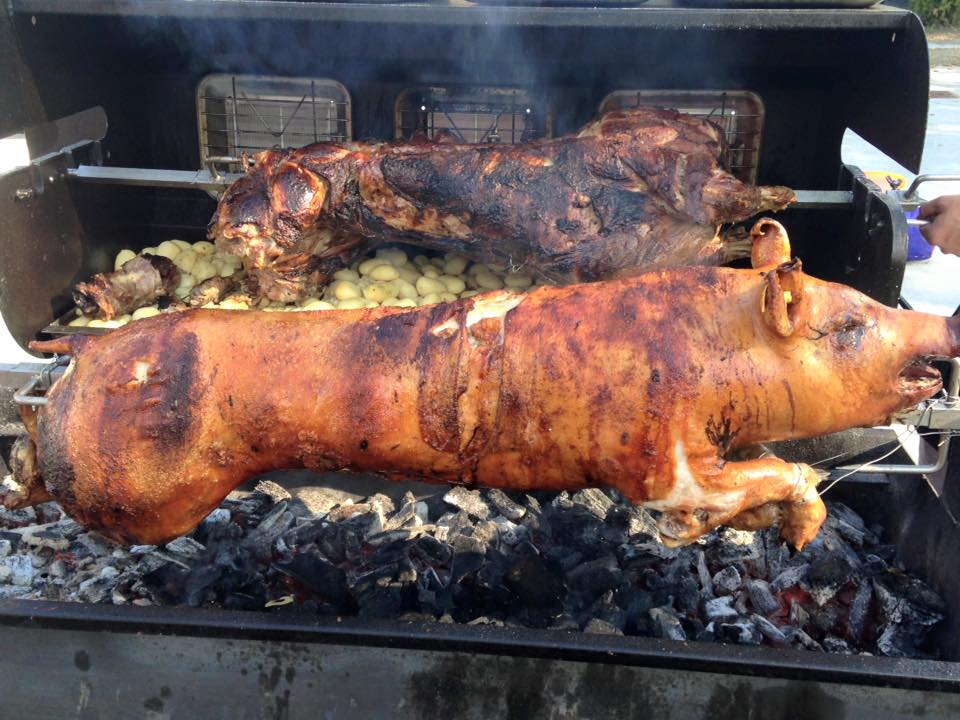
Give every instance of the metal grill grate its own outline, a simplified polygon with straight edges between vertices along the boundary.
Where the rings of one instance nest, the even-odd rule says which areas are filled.
[[[233,171],[241,170],[241,156],[277,147],[298,147],[321,141],[343,141],[351,139],[351,109],[349,93],[341,84],[328,79],[288,78],[215,74],[204,77],[197,89],[197,104],[201,159],[204,166],[215,164]]]
[[[395,132],[397,140],[408,140],[417,135],[423,135],[430,139],[450,138],[459,143],[502,143],[511,144],[551,136],[551,119],[542,102],[534,99],[526,90],[488,87],[459,89],[428,87],[404,90],[398,97],[395,107]]]
[[[717,125],[724,131],[728,145],[726,156],[722,159],[725,166],[734,176],[745,182],[756,184],[765,113],[763,102],[757,94],[747,91],[707,91],[621,90],[609,94],[601,103],[599,110],[600,114],[613,110],[644,106],[650,106],[667,108],[709,120]]]

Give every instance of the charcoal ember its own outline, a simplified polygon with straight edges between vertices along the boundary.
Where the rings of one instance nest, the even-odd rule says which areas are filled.
[[[388,496],[382,493],[377,493],[367,498],[363,501],[372,507],[378,507],[383,515],[387,516],[397,511],[397,507],[393,500]],[[407,491],[404,496],[401,505],[416,503],[413,495]]]
[[[348,492],[334,488],[318,486],[299,487],[295,492],[295,504],[303,508],[303,511],[311,516],[324,516],[333,509],[353,501],[353,495]]]
[[[128,551],[132,556],[145,555],[153,552],[158,548],[154,545],[133,545],[128,548]]]
[[[257,482],[254,488],[254,493],[263,495],[269,498],[272,502],[277,503],[290,500],[293,496],[284,487],[273,481],[264,479]]]
[[[486,544],[479,538],[474,537],[471,535],[460,534],[451,543],[451,547],[453,548],[455,555],[466,554],[476,554],[482,556],[486,553]]]
[[[184,581],[189,571],[178,564],[173,562],[162,562],[164,563],[143,574],[139,584],[148,591],[154,601],[163,604],[175,604],[179,602]]]
[[[400,541],[405,541],[410,539],[414,536],[410,530],[401,529],[385,531],[365,538],[365,543],[368,548],[377,548]]]
[[[31,557],[25,554],[13,554],[4,559],[3,565],[9,572],[7,578],[7,582],[17,586],[28,587],[32,585],[34,577],[34,566]]]
[[[591,619],[595,618],[608,623],[622,632],[626,628],[628,620],[628,614],[622,608],[604,599],[602,599],[581,613],[579,618],[581,626],[586,623]]]
[[[453,486],[442,498],[448,504],[465,512],[469,515],[479,520],[486,520],[490,515],[490,509],[480,492],[476,490],[470,490],[463,486]]]
[[[36,524],[37,520],[37,510],[32,506],[11,510],[0,505],[0,524],[8,528],[13,528]]]
[[[7,599],[21,598],[31,593],[32,589],[28,586],[10,585],[0,585],[0,600]]]
[[[414,514],[420,525],[424,525],[430,523],[430,511],[428,503],[423,501],[417,501],[414,505]]]
[[[730,596],[720,596],[715,598],[707,600],[703,603],[703,615],[708,621],[715,622],[721,622],[732,621],[739,617],[739,615],[733,606],[733,598]]]
[[[808,650],[819,651],[823,651],[823,646],[803,630],[797,627],[788,626],[781,629],[790,644],[795,647],[801,647]]]
[[[231,513],[229,509],[222,507],[218,507],[209,513],[207,517],[202,521],[201,525],[207,529],[223,526],[231,522]]]
[[[856,644],[861,643],[863,638],[873,598],[873,587],[871,582],[861,582],[857,587],[854,597],[850,605],[847,616],[847,622],[846,637]]]
[[[224,608],[230,610],[241,610],[245,611],[262,610],[267,600],[265,588],[259,593],[232,592],[224,593],[222,603]]]
[[[470,528],[465,529],[463,534],[478,540],[486,546],[492,546],[496,547],[499,543],[499,534],[497,524],[491,521],[479,521]]]
[[[776,576],[771,583],[771,588],[776,592],[781,592],[789,588],[798,586],[804,581],[809,570],[809,564],[804,564],[787,567]]]
[[[749,596],[751,604],[756,612],[763,615],[769,615],[779,610],[781,605],[772,592],[770,584],[761,579],[751,579],[746,582],[745,586]]]
[[[49,576],[56,579],[63,579],[67,577],[70,572],[69,566],[65,560],[61,559],[57,559],[50,563],[48,570]]]
[[[605,522],[584,506],[570,502],[569,507],[559,510],[553,507],[541,517],[541,526],[549,531],[552,541],[557,544],[579,546],[585,551],[596,547],[599,543]]]
[[[896,623],[900,622],[928,627],[937,624],[945,618],[946,605],[943,599],[927,585],[921,581],[903,573],[891,571],[873,578],[873,587],[877,597],[881,616],[885,621]]]
[[[25,527],[18,530],[21,537],[21,544],[34,549],[48,549],[54,551],[65,551],[69,546],[71,541],[81,533],[81,527],[71,519],[66,519],[44,524]]]
[[[206,564],[190,569],[183,581],[183,601],[192,608],[214,602],[218,596],[214,587],[224,574],[226,568],[213,564]]]
[[[515,546],[527,538],[528,532],[526,528],[522,525],[518,525],[505,517],[501,516],[496,516],[493,521],[496,526],[499,538],[501,542],[508,546]]]
[[[110,554],[114,546],[107,539],[95,532],[87,532],[79,534],[69,547],[69,551],[76,559],[84,556],[93,557],[101,557]]]
[[[823,639],[821,644],[824,650],[831,653],[851,654],[851,649],[846,641],[833,635],[826,635]]]
[[[3,547],[10,546],[2,557],[5,557],[18,549],[21,538],[19,533],[7,530],[0,530],[0,543],[4,543]]]
[[[716,625],[716,637],[720,642],[733,643],[743,645],[760,645],[762,638],[761,633],[754,624],[747,618],[739,618],[731,622],[721,622]]]
[[[760,574],[767,578],[776,577],[784,568],[790,557],[790,550],[782,539],[777,528],[771,528],[760,533],[764,565],[766,566]]]
[[[741,587],[742,581],[741,575],[736,568],[737,567],[729,566],[724,568],[715,574],[712,579],[712,584],[715,592],[719,595],[732,595]]]
[[[687,635],[676,612],[670,606],[654,607],[648,611],[654,636],[667,639],[683,641],[687,640]]]
[[[417,514],[417,502],[412,497],[404,501],[401,505],[399,509],[394,512],[390,511],[385,511],[390,513],[385,522],[383,527],[385,531],[397,530],[411,524],[415,523],[422,524],[423,522]]]
[[[581,628],[581,624],[571,615],[567,613],[564,613],[559,616],[548,626],[550,630],[579,631]]]
[[[467,538],[460,536],[456,541],[471,541],[476,543],[482,549],[478,550],[472,550],[466,549],[466,542],[462,543],[463,550],[459,550],[454,545],[454,554],[451,569],[451,579],[455,582],[460,582],[466,577],[474,574],[483,566],[484,560],[484,554],[483,545],[472,538]]]
[[[826,524],[833,529],[848,542],[858,547],[863,547],[865,543],[872,545],[878,543],[878,538],[866,525],[862,518],[845,504],[838,502],[831,502],[828,506],[828,515]]]
[[[585,633],[595,634],[616,635],[623,635],[623,631],[606,621],[598,618],[592,618],[582,628]]]
[[[176,558],[188,563],[195,562],[204,556],[206,552],[206,547],[189,536],[181,536],[167,543],[164,547],[166,553]]]
[[[574,505],[567,491],[561,491],[551,500],[549,502],[549,507],[558,510],[570,510]]]
[[[601,520],[605,519],[609,510],[613,507],[613,501],[601,490],[594,488],[588,488],[575,493],[571,498],[571,502],[585,508]]]
[[[320,599],[341,607],[349,597],[346,574],[343,570],[333,565],[314,553],[304,553],[295,556],[291,560],[273,564],[275,569],[293,580],[305,589],[316,595]]]
[[[821,634],[829,634],[839,627],[841,621],[845,614],[845,610],[836,604],[832,603],[819,607],[815,607],[810,614],[809,624],[812,630],[818,631],[818,637]]]
[[[416,586],[412,583],[393,582],[386,585],[373,585],[357,596],[358,616],[368,618],[393,618],[407,611],[415,610],[417,606],[417,593]]]
[[[791,602],[789,608],[788,618],[793,625],[799,628],[805,627],[810,622],[810,613],[798,602]]]
[[[538,499],[534,495],[526,494],[523,501],[528,512],[537,515],[542,514],[542,505]]]
[[[776,625],[766,618],[761,615],[755,613],[750,616],[750,620],[765,639],[774,646],[784,646],[788,644],[788,639],[784,632]]]
[[[544,556],[550,564],[560,569],[561,572],[566,573],[579,565],[583,561],[584,557],[582,553],[574,548],[562,545],[548,545],[544,550]]]
[[[455,513],[447,513],[439,518],[437,522],[438,531],[437,535],[439,539],[451,542],[461,533],[466,529],[472,527],[472,523],[467,512],[461,510]],[[438,529],[442,529],[446,532],[440,533]]]
[[[886,572],[890,567],[888,563],[885,560],[878,556],[873,554],[867,554],[864,556],[863,573],[866,577],[871,577],[879,573]]]
[[[367,515],[375,510],[369,503],[357,503],[349,502],[329,511],[324,519],[328,522],[333,523],[337,523],[347,521],[357,517]]]
[[[759,533],[734,529],[725,527],[718,531],[715,542],[711,548],[711,564],[721,567],[742,563],[756,562],[763,557],[763,551],[762,540]]]
[[[743,588],[734,594],[734,607],[741,616],[746,616],[751,614],[751,602],[748,593]]]
[[[701,550],[697,548],[695,559],[697,574],[702,594],[707,599],[712,599],[715,595],[713,588],[713,580],[706,563],[705,553]]]
[[[849,583],[857,581],[859,574],[859,564],[853,567],[848,556],[837,553],[823,553],[811,562],[805,577],[800,584],[811,596],[818,605],[823,606],[835,597],[838,591]]]
[[[421,535],[411,542],[408,549],[408,557],[415,562],[419,562],[424,566],[436,567],[448,564],[452,558],[453,551],[450,546],[428,535]]]
[[[623,576],[615,556],[607,554],[590,561],[581,563],[566,573],[567,584],[571,591],[592,595],[598,595],[615,587]]]
[[[501,490],[494,488],[486,491],[486,500],[505,518],[514,522],[520,520],[527,512],[526,508],[522,505],[514,501],[511,497]]]
[[[77,598],[82,601],[95,604],[104,602],[110,597],[116,584],[116,578],[111,576],[103,577],[98,575],[87,579],[80,583],[77,592]]]
[[[686,576],[681,578],[677,584],[670,588],[668,598],[672,597],[674,606],[681,612],[690,613],[695,613],[698,609],[701,600],[701,596],[697,582],[691,576]]]

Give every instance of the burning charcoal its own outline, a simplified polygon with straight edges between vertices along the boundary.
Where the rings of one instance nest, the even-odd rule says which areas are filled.
[[[133,545],[128,548],[128,552],[132,555],[144,555],[152,552],[156,550],[156,545]]]
[[[863,520],[858,514],[842,503],[833,502],[828,505],[829,512],[827,522],[832,527],[846,540],[857,547],[862,547],[865,541],[872,545],[877,543],[877,537],[866,526]]]
[[[437,522],[437,527],[445,529],[444,538],[439,538],[450,542],[465,529],[473,526],[467,513],[461,510],[455,513],[448,513],[439,518]]]
[[[502,516],[497,516],[493,521],[496,525],[499,538],[504,544],[511,547],[516,545],[524,539],[527,535],[527,531],[524,526],[515,524],[508,519]]]
[[[389,516],[383,526],[385,531],[395,530],[401,528],[417,519],[416,508],[417,504],[415,500],[408,500],[401,505],[400,509]]]
[[[704,552],[697,548],[696,555],[696,566],[702,594],[707,599],[713,598],[714,594],[712,578],[707,567]]]
[[[519,521],[526,513],[526,508],[516,502],[502,490],[494,488],[486,491],[487,500],[495,507],[502,516],[512,521]]]
[[[741,576],[735,567],[729,566],[716,573],[712,579],[714,590],[719,595],[732,595],[741,585]]]
[[[720,622],[733,620],[737,618],[738,614],[732,605],[733,598],[730,596],[722,596],[705,601],[703,605],[703,613],[708,621]]]
[[[867,576],[872,576],[887,571],[889,567],[888,563],[884,560],[876,555],[872,554],[866,554],[864,558],[863,573]]]
[[[797,602],[790,602],[789,618],[790,622],[798,628],[806,626],[810,619],[810,614]]]
[[[528,494],[524,496],[524,503],[528,512],[538,515],[542,514],[542,505],[537,498]]]
[[[384,585],[374,585],[368,588],[357,597],[358,613],[360,617],[371,618],[388,618],[395,617],[406,610],[413,609],[416,601],[416,588],[411,584],[394,583]]]
[[[599,520],[605,520],[608,510],[613,506],[613,502],[601,490],[594,488],[587,488],[576,493],[572,496],[571,501],[585,508],[595,515]]]
[[[763,556],[763,550],[761,540],[758,533],[750,531],[737,530],[730,528],[722,528],[717,534],[718,541],[714,548],[714,562],[721,567],[749,561],[757,561]]]
[[[198,607],[216,598],[216,593],[212,590],[215,584],[223,575],[225,568],[214,565],[205,565],[192,569],[185,578],[183,585],[184,600],[190,607]]]
[[[822,606],[834,598],[839,590],[850,582],[856,580],[858,576],[858,568],[852,567],[847,556],[836,553],[824,553],[812,562],[806,575],[801,585],[811,596],[818,605]]]
[[[626,628],[628,616],[626,612],[613,603],[601,600],[582,614],[581,620],[581,624],[584,624],[593,618],[601,620],[608,623],[621,631]]]
[[[616,586],[622,575],[621,571],[615,557],[611,555],[604,555],[594,560],[582,563],[567,573],[567,584],[572,591],[593,594],[599,594]]]
[[[32,591],[30,587],[14,585],[0,585],[0,600],[5,599],[21,598]]]
[[[0,538],[0,558],[4,558],[10,555],[13,550],[12,544],[9,540],[4,538]]]
[[[565,574],[581,563],[583,559],[583,553],[561,545],[547,548],[544,554],[547,560],[561,569]]]
[[[421,525],[429,523],[430,515],[429,506],[427,502],[419,501],[414,504],[414,512]]]
[[[465,549],[459,552],[454,545],[454,553],[453,562],[451,568],[451,577],[454,582],[458,582],[467,576],[475,573],[482,567],[484,560],[484,552],[482,548],[481,551]],[[473,547],[483,548],[483,545],[471,538],[460,536],[456,540],[471,541],[477,544]],[[466,548],[469,547],[465,542],[462,547]]]
[[[69,568],[66,562],[62,559],[55,559],[50,565],[48,569],[48,573],[51,578],[62,579],[67,577],[69,573]]]
[[[11,555],[4,559],[4,565],[10,570],[9,581],[10,583],[17,586],[27,587],[32,584],[34,575],[34,567],[31,559],[29,555],[19,554]]]
[[[396,506],[393,500],[388,496],[382,493],[377,493],[365,499],[364,502],[372,507],[379,507],[382,513],[386,516],[396,511]],[[413,495],[408,491],[405,496],[402,504],[415,502]]]
[[[312,553],[305,553],[297,555],[287,562],[273,564],[275,568],[315,594],[324,601],[330,602],[338,606],[342,605],[348,597],[348,591],[346,585],[346,576],[343,571],[327,562],[317,555]]]
[[[834,653],[851,654],[850,648],[846,641],[833,635],[826,635],[822,642],[823,649],[828,652]]]
[[[478,490],[471,490],[459,485],[450,489],[443,497],[446,503],[466,512],[472,517],[482,520],[488,519],[491,511]]]
[[[10,549],[7,554],[14,552],[18,549],[21,538],[18,532],[0,530],[0,540],[4,541],[10,545]]]
[[[782,630],[767,619],[761,615],[753,614],[749,618],[761,634],[766,639],[772,644],[776,646],[786,645],[788,641],[786,636]]]
[[[678,611],[685,612],[695,613],[699,606],[701,600],[701,596],[697,582],[691,576],[686,576],[681,578],[678,584],[672,588],[672,593],[674,600],[674,604]]]
[[[742,645],[759,645],[761,642],[761,633],[753,623],[748,618],[740,618],[733,622],[718,624],[716,628],[717,639],[721,642],[735,643]]]
[[[810,623],[813,628],[825,634],[831,633],[839,624],[844,611],[841,607],[835,604],[829,604],[824,606],[814,609],[810,617]]]
[[[850,606],[847,618],[847,637],[855,643],[859,644],[862,640],[873,596],[873,590],[871,582],[861,582],[858,586],[853,601]]]
[[[656,525],[656,521],[647,510],[641,507],[630,506],[627,510],[630,516],[628,527],[628,534],[634,540],[644,540],[656,542],[660,542],[660,535]]]
[[[594,618],[588,621],[582,630],[586,633],[595,634],[618,635],[623,635],[623,631],[606,621],[598,618]]]
[[[228,524],[231,520],[231,514],[229,510],[225,508],[216,508],[205,518],[202,524],[208,528],[222,526]]]
[[[742,589],[734,594],[734,607],[740,615],[750,615],[751,603],[748,592]]]
[[[91,603],[100,603],[110,596],[115,585],[116,581],[114,577],[103,577],[98,576],[87,579],[81,582],[77,591],[77,596],[80,600]]]
[[[798,585],[805,579],[810,566],[806,564],[786,568],[782,572],[777,575],[771,583],[771,587],[774,591],[779,592]]]
[[[366,503],[357,503],[349,502],[328,512],[324,519],[328,522],[337,523],[347,521],[356,517],[373,512],[373,507]]]
[[[498,544],[498,531],[496,523],[489,521],[479,521],[471,528],[464,532],[486,545],[495,546]]]
[[[649,614],[654,634],[657,637],[674,640],[685,641],[687,636],[676,613],[669,606],[650,608]]]
[[[270,480],[259,480],[254,488],[254,493],[258,493],[267,496],[275,503],[290,500],[292,496],[284,487]]]
[[[295,497],[308,513],[314,516],[323,516],[336,507],[346,505],[348,501],[352,502],[354,497],[351,493],[333,488],[316,486],[298,488],[295,492]]]
[[[461,534],[454,539],[451,544],[455,554],[462,554],[466,553],[473,554],[484,555],[486,551],[486,545],[481,539],[467,535]]]
[[[750,600],[755,610],[762,615],[769,615],[780,609],[780,604],[773,594],[769,585],[765,580],[756,579],[754,580],[748,580],[745,584],[747,590],[749,594]]]
[[[796,627],[786,627],[781,629],[791,645],[803,647],[804,649],[818,651],[823,651],[823,646],[801,629]]]
[[[181,536],[169,542],[165,545],[166,552],[179,559],[189,563],[198,560],[206,551],[206,547],[195,540],[187,536]]]
[[[564,510],[568,510],[573,507],[573,503],[567,491],[561,491],[550,501],[549,506],[554,509]]]

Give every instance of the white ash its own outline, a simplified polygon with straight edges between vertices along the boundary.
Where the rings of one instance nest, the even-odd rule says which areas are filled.
[[[262,482],[251,495],[232,495],[191,533],[162,545],[120,547],[66,518],[52,502],[27,511],[0,511],[0,597],[140,605],[177,604],[280,613],[289,612],[558,629],[690,640],[805,648],[815,651],[925,657],[925,635],[945,617],[945,604],[929,587],[903,571],[892,548],[850,508],[835,503],[819,536],[802,553],[791,553],[772,529],[754,533],[723,529],[685,548],[670,549],[659,542],[653,514],[629,504],[616,493],[596,491],[520,494],[455,487],[424,497],[377,494],[364,498],[331,489],[300,487],[288,492],[276,483]]]

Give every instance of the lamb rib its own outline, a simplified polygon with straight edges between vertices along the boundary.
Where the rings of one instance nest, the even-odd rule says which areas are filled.
[[[794,193],[786,187],[755,187],[744,184],[719,167],[725,143],[722,131],[712,123],[668,110],[641,108],[608,113],[584,127],[577,135],[510,146],[414,142],[393,144],[368,142],[322,143],[295,150],[269,150],[256,155],[247,172],[224,193],[208,231],[220,248],[241,257],[248,272],[256,276],[262,292],[273,300],[292,301],[309,295],[334,272],[376,242],[399,241],[446,251],[458,250],[478,260],[510,263],[556,281],[585,281],[628,275],[674,265],[719,264],[732,258],[718,234],[719,224],[744,221],[758,213],[781,209],[794,200]]]

